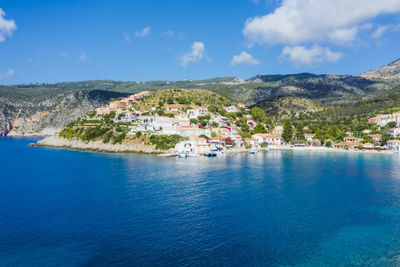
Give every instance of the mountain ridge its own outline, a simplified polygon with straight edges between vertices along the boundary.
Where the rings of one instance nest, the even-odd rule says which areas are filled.
[[[236,101],[244,103],[249,106],[257,105],[266,109],[271,113],[271,109],[279,106],[276,101],[286,97],[296,99],[301,102],[301,109],[308,110],[307,105],[313,106],[317,103],[324,105],[349,102],[380,92],[400,89],[400,59],[389,64],[359,75],[341,75],[304,73],[280,75],[259,74],[246,80],[235,77],[219,77],[202,80],[165,81],[161,80],[145,82],[131,81],[95,80],[76,82],[46,83],[10,85],[0,85],[0,135],[21,135],[44,134],[62,129],[65,124],[97,106],[103,104],[113,97],[136,93],[144,90],[153,91],[178,88],[193,89],[205,89],[220,94],[226,94]],[[286,101],[282,101],[288,106]]]
[[[399,80],[400,78],[400,58],[386,65],[361,74],[359,75],[367,79],[380,80]]]

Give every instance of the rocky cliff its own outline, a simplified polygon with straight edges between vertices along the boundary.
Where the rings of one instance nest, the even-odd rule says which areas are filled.
[[[12,98],[0,97],[0,136],[10,135],[8,136],[33,135],[50,135],[61,130],[68,122],[75,120],[100,105],[107,103],[113,97],[118,97],[124,95],[119,93],[106,91],[73,91],[75,92],[62,93],[41,98]]]
[[[155,149],[155,145],[148,145],[137,143],[131,143],[113,144],[109,143],[105,144],[101,141],[95,141],[85,142],[81,140],[73,139],[67,139],[54,134],[54,135],[47,137],[44,139],[37,142],[37,144],[32,144],[32,146],[48,147],[57,148],[62,148],[80,150],[93,151],[98,152],[121,153],[135,153],[158,154],[164,154],[175,153],[174,149],[166,150],[159,150]]]

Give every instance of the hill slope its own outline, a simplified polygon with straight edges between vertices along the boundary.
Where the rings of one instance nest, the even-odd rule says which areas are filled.
[[[69,122],[74,120],[98,106],[108,102],[110,98],[124,96],[127,94],[105,91],[96,90],[92,91],[77,91],[64,93],[44,95],[29,98],[28,96],[16,94],[9,98],[2,96],[0,98],[0,135],[44,135],[51,134],[61,129]]]
[[[387,65],[365,73],[359,75],[362,77],[371,80],[376,80],[393,81],[400,80],[400,59],[397,60]]]
[[[357,76],[339,75],[318,75],[306,73],[286,75],[259,75],[247,80],[243,80],[233,77],[226,77],[203,80],[128,82],[104,80],[35,84],[28,84],[9,86],[0,86],[0,135],[12,134],[16,135],[35,134],[41,134],[61,128],[67,123],[75,119],[98,105],[104,104],[111,98],[146,90],[153,91],[178,88],[197,89],[205,89],[220,94],[226,93],[230,98],[248,105],[258,105],[269,111],[280,106],[284,98],[296,99],[302,102],[301,109],[313,109],[316,103],[324,105],[353,102],[375,93],[393,90],[400,88],[400,59],[388,65]],[[283,110],[286,105],[278,109]]]

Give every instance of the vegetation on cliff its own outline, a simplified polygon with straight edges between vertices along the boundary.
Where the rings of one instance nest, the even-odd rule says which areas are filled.
[[[112,98],[117,98],[144,90],[170,92],[170,96],[162,97],[154,95],[153,104],[169,103],[185,105],[189,102],[195,104],[201,102],[212,106],[221,113],[220,106],[229,104],[229,101],[241,102],[249,106],[254,105],[265,110],[270,121],[275,123],[287,113],[293,112],[308,113],[314,113],[333,108],[341,112],[359,114],[361,109],[374,110],[381,109],[388,105],[388,100],[381,108],[380,92],[385,91],[391,92],[400,88],[400,61],[396,61],[386,66],[358,76],[340,75],[317,75],[305,73],[289,75],[259,75],[247,80],[243,80],[233,77],[216,78],[205,80],[126,82],[103,80],[72,82],[29,84],[6,86],[0,86],[0,135],[13,134],[45,134],[48,129],[52,131],[63,128],[65,124],[82,116],[95,107],[106,103]],[[173,88],[203,89],[203,91],[192,90],[193,99],[184,95],[185,91],[180,92]],[[378,103],[365,103],[360,100],[376,99]],[[348,103],[355,105],[356,110],[352,111]]]

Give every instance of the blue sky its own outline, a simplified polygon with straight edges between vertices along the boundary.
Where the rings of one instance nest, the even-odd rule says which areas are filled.
[[[327,0],[323,1],[309,0],[272,0],[202,1],[152,0],[132,1],[72,0],[66,1],[34,0],[1,0],[0,5],[0,84],[10,84],[42,82],[76,81],[96,79],[106,79],[130,81],[198,79],[226,76],[235,76],[245,79],[261,73],[267,74],[308,72],[317,73],[356,74],[388,63],[400,57],[400,0]]]

